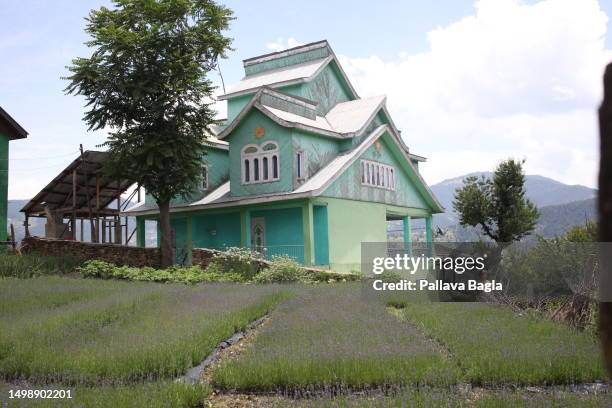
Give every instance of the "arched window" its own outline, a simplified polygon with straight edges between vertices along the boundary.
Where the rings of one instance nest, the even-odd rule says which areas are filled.
[[[279,160],[279,148],[277,142],[269,141],[260,146],[259,145],[251,144],[244,147],[241,152],[242,174],[242,180],[243,184],[250,184],[274,181],[278,181],[280,177]]]

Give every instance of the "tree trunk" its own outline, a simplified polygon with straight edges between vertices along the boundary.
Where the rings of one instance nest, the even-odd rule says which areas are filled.
[[[604,76],[604,99],[599,110],[600,144],[599,197],[599,242],[612,242],[612,64],[608,64]],[[600,252],[601,260],[600,281],[600,288],[602,295],[608,298],[600,298],[600,319],[599,323],[605,362],[608,371],[612,376],[612,304],[609,298],[610,284],[612,283],[612,256],[603,246]]]
[[[172,239],[172,230],[170,222],[170,200],[157,201],[160,212],[160,219],[161,247],[161,267],[166,268],[172,266],[174,262],[173,246]]]

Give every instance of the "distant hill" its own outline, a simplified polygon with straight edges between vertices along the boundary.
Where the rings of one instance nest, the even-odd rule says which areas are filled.
[[[557,236],[578,225],[582,225],[589,220],[595,220],[597,216],[596,205],[597,190],[580,185],[568,185],[552,179],[538,175],[527,175],[525,184],[527,197],[537,205],[540,211],[540,218],[534,234],[546,237]],[[493,174],[489,172],[478,172],[445,180],[430,187],[445,208],[446,213],[434,215],[434,225],[441,228],[448,240],[466,241],[479,239],[480,235],[476,229],[460,227],[458,223],[458,216],[453,210],[452,203],[454,199],[455,190],[462,186],[464,178],[471,176],[482,176],[489,177]],[[413,229],[416,239],[423,238],[424,232],[424,223],[420,220],[414,220]],[[391,235],[401,235],[401,226],[397,223],[390,223],[389,230]]]
[[[556,206],[568,203],[596,198],[597,190],[581,185],[568,185],[550,178],[545,177],[538,175],[527,175],[525,184],[527,197],[532,201],[540,208],[548,206]],[[464,179],[469,176],[482,176],[489,177],[493,174],[489,172],[479,172],[445,180],[431,186],[432,190],[446,209],[446,213],[433,216],[437,225],[444,227],[458,224],[458,219],[453,210],[452,203],[454,198],[455,190],[462,186]]]

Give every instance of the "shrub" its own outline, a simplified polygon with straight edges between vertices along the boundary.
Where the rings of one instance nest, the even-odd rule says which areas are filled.
[[[113,277],[114,273],[114,269],[117,268],[115,265],[104,261],[96,260],[91,260],[86,262],[81,266],[76,269],[83,277],[88,278],[94,278],[109,279]]]
[[[87,262],[77,270],[86,278],[116,279],[120,279],[136,281],[146,281],[163,283],[170,282],[193,284],[201,282],[241,282],[245,280],[242,275],[230,272],[222,273],[212,268],[203,269],[199,266],[185,267],[175,266],[165,269],[156,269],[149,267],[140,268],[123,266],[118,266],[104,261],[92,260]]]
[[[287,256],[274,256],[269,267],[255,276],[254,281],[258,283],[290,283],[302,281],[309,281],[308,276],[302,268],[294,259]]]
[[[261,270],[261,260],[256,253],[245,248],[230,247],[225,251],[216,253],[214,256],[208,269],[217,273],[229,273],[241,275],[244,280],[250,280]]]

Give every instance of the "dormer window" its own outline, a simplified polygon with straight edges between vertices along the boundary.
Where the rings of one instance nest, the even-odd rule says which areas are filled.
[[[242,149],[241,156],[241,160],[242,166],[241,171],[243,184],[252,184],[276,181],[280,180],[279,161],[279,150],[278,143],[271,141],[260,146],[252,144],[246,146]]]

